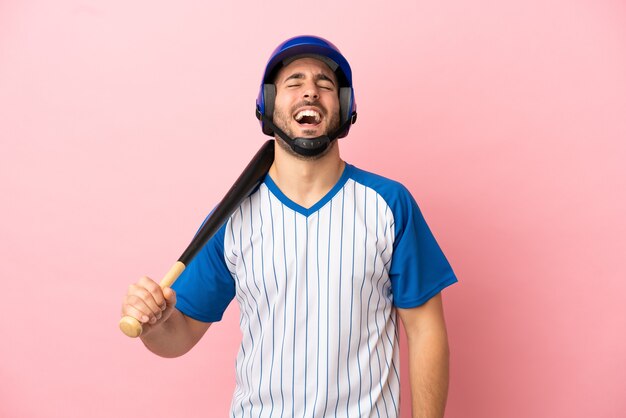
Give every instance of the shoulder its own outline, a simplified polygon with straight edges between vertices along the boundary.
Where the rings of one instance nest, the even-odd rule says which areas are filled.
[[[373,190],[393,209],[399,210],[408,208],[413,205],[414,200],[410,192],[402,183],[384,176],[370,172],[346,163],[346,169],[349,170],[349,175],[355,182]]]

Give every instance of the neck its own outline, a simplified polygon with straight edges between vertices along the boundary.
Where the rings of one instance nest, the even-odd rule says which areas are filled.
[[[308,208],[316,203],[332,189],[342,175],[345,164],[340,158],[338,145],[335,140],[330,149],[323,157],[313,160],[300,159],[288,153],[281,146],[276,146],[274,162],[269,171],[269,175],[283,193],[293,201],[301,206]]]

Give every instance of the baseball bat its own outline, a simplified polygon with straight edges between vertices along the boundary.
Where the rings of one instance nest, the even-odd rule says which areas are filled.
[[[159,284],[161,288],[171,287],[176,280],[199,251],[206,243],[222,226],[243,201],[256,189],[268,171],[274,160],[274,140],[267,140],[255,155],[209,217],[201,227],[178,260],[165,275]],[[134,338],[140,336],[142,331],[142,323],[132,316],[123,316],[119,323],[120,328],[124,334]]]

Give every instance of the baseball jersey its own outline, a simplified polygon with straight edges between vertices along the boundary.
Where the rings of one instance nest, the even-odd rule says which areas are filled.
[[[186,315],[204,322],[218,322],[233,298],[239,303],[242,340],[236,362],[236,386],[231,405],[231,417],[399,417],[399,348],[395,307],[408,308],[420,306],[457,279],[408,190],[399,183],[346,164],[340,180],[318,203],[309,208],[302,207],[285,196],[268,175],[191,262],[174,286],[177,293],[177,308]]]

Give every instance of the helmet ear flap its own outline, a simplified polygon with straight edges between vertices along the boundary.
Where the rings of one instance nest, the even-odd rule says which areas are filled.
[[[352,87],[341,87],[339,90],[340,116],[340,123],[342,124],[353,117],[352,116],[354,106],[353,91]],[[346,131],[339,137],[343,137],[347,135],[347,131]]]
[[[276,86],[273,84],[263,84],[263,95],[264,111],[264,115],[271,120],[273,120],[273,114],[276,95]],[[273,130],[264,124],[263,125],[263,133],[267,135],[273,136],[274,134]]]
[[[350,87],[341,87],[339,90],[339,100],[341,112],[341,123],[345,122],[349,117],[350,113],[352,90]]]

